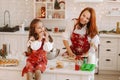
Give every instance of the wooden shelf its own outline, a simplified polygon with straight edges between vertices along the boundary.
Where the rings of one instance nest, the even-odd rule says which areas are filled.
[[[59,7],[62,9],[54,9],[55,0],[47,1],[38,1],[34,0],[34,17],[37,18],[35,17],[40,18],[42,15],[42,7],[44,7],[44,15],[46,16],[42,16],[44,17],[40,19],[44,20],[54,20],[52,19],[57,20],[64,20],[65,18],[65,5],[62,5]],[[65,2],[63,3],[65,4]],[[64,6],[64,8],[62,7]]]

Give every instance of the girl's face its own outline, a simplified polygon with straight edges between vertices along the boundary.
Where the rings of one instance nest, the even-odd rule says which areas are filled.
[[[36,22],[35,33],[40,34],[44,34],[44,30],[43,23],[42,22],[38,22],[37,24]]]
[[[81,24],[87,24],[90,20],[91,15],[89,11],[87,10],[85,11],[81,14],[80,21]]]

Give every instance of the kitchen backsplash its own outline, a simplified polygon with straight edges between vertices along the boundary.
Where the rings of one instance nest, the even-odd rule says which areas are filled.
[[[105,2],[109,0],[104,0],[104,2],[96,3],[75,3],[74,0],[65,0],[66,2],[66,20],[56,20],[58,21],[52,20],[53,21],[47,20],[49,21],[44,21],[45,26],[49,28],[59,27],[61,28],[65,28],[66,22],[71,19],[79,16],[80,13],[83,8],[88,7],[93,7],[95,9],[97,17],[97,25],[100,31],[101,30],[110,30],[114,28],[116,28],[116,22],[120,21],[120,15],[118,16],[107,16],[106,14],[110,12],[113,8],[118,8],[119,11],[120,9],[120,2],[113,3],[107,2]],[[19,25],[23,23],[25,19],[26,21],[26,26],[28,26],[33,18],[34,18],[34,7],[33,0],[18,0],[20,1],[16,0],[0,0],[0,9],[1,7],[0,14],[0,28],[4,23],[4,12],[5,10],[9,10],[10,12],[10,20],[11,26]]]

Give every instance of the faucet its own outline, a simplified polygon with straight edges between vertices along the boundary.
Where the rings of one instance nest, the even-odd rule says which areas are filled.
[[[10,12],[7,10],[5,10],[4,13],[4,25],[7,25],[6,22],[6,14],[8,14],[9,21],[8,26],[10,27]]]

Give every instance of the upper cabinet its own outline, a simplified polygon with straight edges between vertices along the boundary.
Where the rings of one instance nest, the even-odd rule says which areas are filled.
[[[107,16],[119,17],[120,15],[120,7],[119,9],[120,0],[108,0],[106,1],[107,3],[108,8],[109,7],[107,12],[106,15]],[[110,6],[113,5],[112,7]],[[115,6],[116,6],[116,7],[115,8]],[[110,7],[111,7],[111,8],[110,9]]]
[[[103,0],[75,0],[75,2],[103,2]]]
[[[107,0],[107,2],[113,3],[120,2],[120,0]]]
[[[47,20],[64,20],[65,18],[65,1],[63,0],[60,1],[56,0],[34,0],[34,17],[39,18],[41,18]]]

